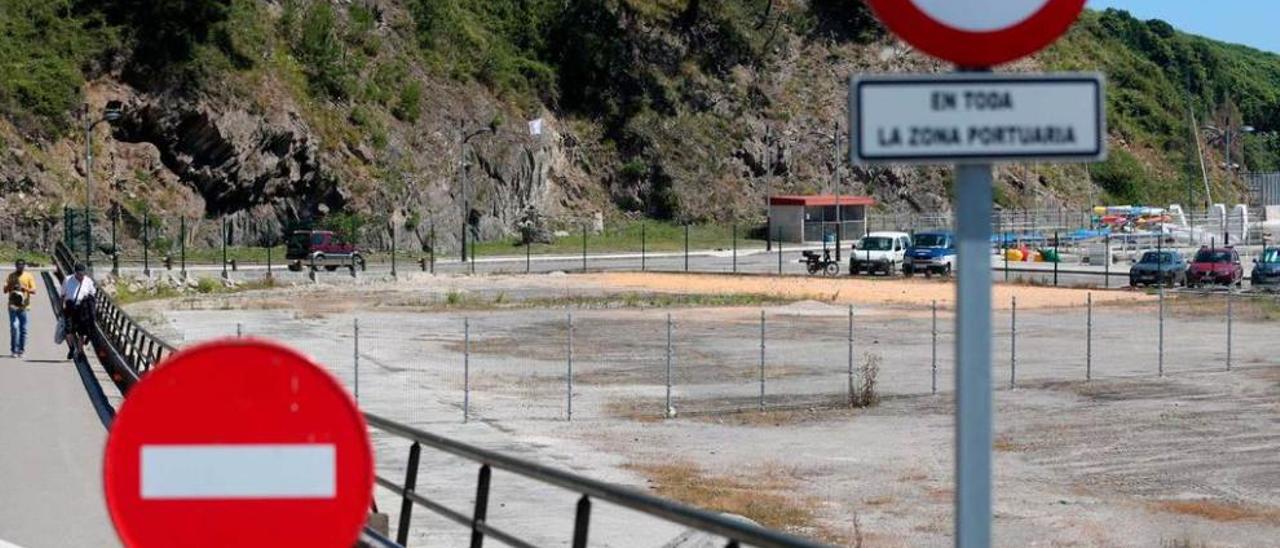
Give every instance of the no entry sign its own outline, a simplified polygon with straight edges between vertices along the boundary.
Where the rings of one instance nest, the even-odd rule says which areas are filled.
[[[1086,4],[1086,0],[867,0],[877,16],[891,31],[923,52],[965,67],[987,67],[1015,60],[1036,52],[1054,42],[1076,21]]]
[[[1106,126],[1103,106],[1104,82],[1100,74],[1001,75],[967,73],[944,75],[895,76],[868,76],[852,78],[849,111],[854,145],[850,151],[854,163],[926,163],[957,162],[968,163],[1013,160],[1072,162],[1100,161],[1105,155]]]
[[[332,376],[300,354],[271,342],[237,339],[192,347],[172,356],[132,389],[112,426],[105,452],[104,485],[109,511],[122,541],[130,547],[279,545],[347,548],[354,545],[369,510],[373,483],[372,453],[365,423],[353,401]]]

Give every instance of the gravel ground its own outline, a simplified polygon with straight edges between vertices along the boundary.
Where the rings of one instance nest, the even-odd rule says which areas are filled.
[[[950,544],[952,442],[952,321],[945,303],[938,320],[938,395],[931,395],[933,346],[928,302],[949,296],[950,286],[935,281],[795,280],[780,282],[730,277],[604,274],[469,278],[423,277],[393,285],[376,281],[144,303],[133,308],[175,340],[192,341],[244,333],[281,340],[310,353],[353,389],[352,323],[360,320],[360,403],[365,409],[442,434],[610,481],[643,487],[655,480],[638,470],[654,463],[685,462],[712,475],[751,479],[760,470],[785,469],[785,482],[769,482],[816,516],[796,530],[847,543],[856,529],[870,546],[940,546]],[[996,310],[996,537],[998,546],[1236,546],[1271,546],[1280,535],[1280,372],[1274,348],[1275,322],[1244,313],[1233,325],[1233,372],[1226,372],[1225,320],[1202,300],[1170,299],[1166,304],[1164,378],[1159,378],[1158,307],[1147,294],[1094,291],[1092,382],[1084,382],[1087,359],[1084,292],[1012,285],[997,290],[996,303],[1018,293],[1016,388],[1010,390],[1011,348],[1010,310]],[[765,381],[767,413],[758,413],[761,307],[639,309],[609,304],[574,310],[574,422],[566,422],[567,309],[497,305],[460,311],[438,305],[450,293],[501,302],[657,290],[685,292],[732,291],[826,298],[766,306]],[[573,495],[496,473],[494,523],[528,533],[535,544],[565,545],[572,525]],[[597,510],[592,542],[604,546],[661,545],[680,529],[606,506]],[[476,469],[425,451],[422,485],[458,508],[469,508]],[[881,406],[860,411],[829,407],[848,397],[848,306],[853,305],[855,370],[869,359],[880,361]],[[456,545],[464,532],[439,520],[415,517],[415,535],[428,545]],[[408,444],[376,437],[380,472],[400,479]],[[664,421],[667,313],[673,317],[673,404],[680,418]],[[471,331],[469,375],[463,375],[463,318]],[[462,424],[463,382],[470,386],[470,423]],[[378,506],[394,515],[399,504],[381,493]]]

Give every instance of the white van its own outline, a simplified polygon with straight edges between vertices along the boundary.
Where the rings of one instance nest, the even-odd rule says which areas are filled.
[[[850,275],[856,275],[864,270],[868,275],[878,272],[893,276],[904,262],[906,250],[911,246],[911,238],[909,234],[902,232],[873,232],[853,244],[853,249],[850,256]]]

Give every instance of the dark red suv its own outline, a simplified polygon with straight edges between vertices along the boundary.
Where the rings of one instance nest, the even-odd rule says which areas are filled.
[[[319,230],[297,230],[292,233],[286,243],[286,258],[289,262],[289,269],[297,271],[307,264],[314,268],[323,267],[327,270],[332,271],[340,267],[355,267],[364,268],[364,261],[358,249],[353,245],[342,241],[334,232]]]
[[[1235,249],[1230,247],[1218,248],[1202,247],[1195,255],[1193,261],[1188,269],[1185,280],[1188,287],[1195,287],[1212,284],[1238,287],[1242,285],[1244,271],[1239,255]]]

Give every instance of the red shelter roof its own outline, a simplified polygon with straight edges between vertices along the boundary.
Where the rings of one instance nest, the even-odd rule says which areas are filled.
[[[805,206],[837,206],[837,197],[833,195],[780,195],[770,197],[770,205]],[[840,195],[839,200],[839,206],[872,206],[876,203],[873,197],[863,196]]]

